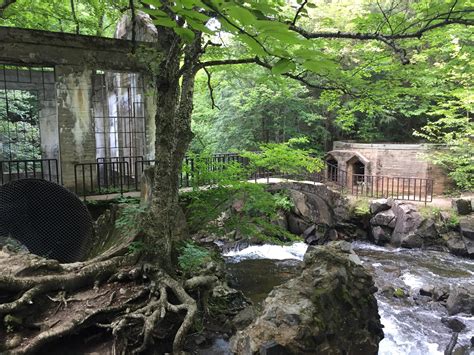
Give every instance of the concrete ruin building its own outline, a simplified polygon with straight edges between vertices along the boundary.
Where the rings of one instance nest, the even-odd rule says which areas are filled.
[[[1,183],[22,177],[41,177],[61,183],[70,189],[95,188],[91,184],[103,181],[103,189],[110,184],[112,190],[118,183],[112,180],[125,171],[128,179],[120,184],[133,184],[141,172],[137,171],[137,161],[154,160],[155,113],[156,107],[152,80],[138,55],[132,55],[139,44],[126,39],[111,39],[4,27],[0,27],[0,153]],[[137,38],[153,41],[152,26],[143,22],[138,28]],[[128,22],[124,20],[117,28],[116,37],[126,38]]]
[[[414,197],[423,196],[427,193],[437,195],[441,194],[447,191],[451,185],[446,173],[442,168],[431,163],[428,158],[431,147],[425,144],[409,144],[389,143],[371,144],[335,141],[332,149],[326,156],[328,179],[345,184],[348,188],[356,191],[369,190],[388,191],[387,195],[400,196],[409,194]]]

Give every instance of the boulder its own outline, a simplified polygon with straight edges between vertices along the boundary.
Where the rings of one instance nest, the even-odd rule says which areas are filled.
[[[257,311],[255,306],[248,306],[241,311],[232,319],[232,323],[236,329],[242,329],[246,327],[256,319],[257,315]]]
[[[259,316],[246,328],[237,332],[231,340],[231,350],[238,354],[337,354],[341,353],[356,354],[377,354],[378,344],[383,337],[383,333],[374,293],[377,289],[371,277],[364,268],[356,263],[358,259],[347,242],[329,242],[326,246],[310,247],[305,256],[301,275],[274,289],[263,303],[263,309]]]
[[[332,208],[322,197],[312,193],[299,191],[290,189],[290,197],[294,205],[293,211],[292,212],[307,222],[317,224],[333,225]]]
[[[391,243],[396,246],[400,245],[403,238],[411,234],[415,234],[416,231],[421,224],[422,220],[423,220],[421,214],[417,212],[416,208],[413,204],[401,202],[394,202],[392,208],[393,211],[396,217],[396,223],[392,234]]]
[[[474,240],[474,215],[470,215],[472,216],[467,216],[460,218],[460,220],[459,224],[461,233],[465,238],[469,239]]]
[[[455,255],[462,256],[467,256],[468,252],[465,244],[460,234],[456,232],[450,232],[443,235],[443,239],[446,240],[446,245],[448,248],[449,252]]]
[[[474,315],[474,286],[469,285],[469,286],[458,287],[449,294],[446,305],[449,315],[453,315],[459,313],[465,313]]]
[[[473,210],[472,209],[471,199],[467,198],[458,198],[456,199],[452,199],[452,206],[455,211],[460,215],[466,215],[470,214]]]
[[[421,248],[423,245],[423,240],[420,235],[413,233],[410,234],[401,236],[400,245],[405,248],[411,248],[409,249],[416,248]]]
[[[303,233],[303,237],[308,238],[310,235],[314,235],[316,231],[316,225],[312,224],[314,225],[309,226]]]
[[[371,214],[375,215],[376,214],[383,211],[388,210],[391,208],[393,201],[392,199],[376,199],[378,200],[373,200],[370,204],[370,210]]]
[[[304,232],[311,225],[300,217],[292,213],[289,213],[287,217],[288,223],[288,230],[292,233],[296,235],[302,235]]]
[[[474,256],[474,240],[472,239],[467,238],[463,236],[462,239],[466,249],[467,255],[472,256]]]
[[[284,211],[278,210],[276,218],[271,222],[273,223],[276,225],[277,225],[284,230],[288,230],[288,221],[286,213]]]
[[[390,210],[386,210],[378,213],[370,220],[371,225],[380,226],[386,226],[392,228],[394,228],[396,224],[396,217],[394,212],[391,208]]]
[[[379,245],[383,245],[389,242],[391,237],[391,229],[388,228],[383,226],[375,226],[373,227],[372,228],[372,236],[375,243]]]
[[[466,328],[466,326],[463,322],[456,318],[452,317],[443,317],[440,321],[453,331],[458,333],[462,331]]]
[[[436,226],[435,221],[432,219],[425,219],[416,231],[416,234],[420,236],[423,240],[425,244],[431,244],[436,243],[439,239],[439,235]]]

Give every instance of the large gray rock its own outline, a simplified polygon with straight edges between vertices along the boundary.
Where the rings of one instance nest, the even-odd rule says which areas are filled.
[[[465,313],[474,315],[474,286],[468,285],[463,287],[459,287],[454,290],[450,292],[446,305],[449,315],[453,315],[459,313]]]
[[[463,322],[456,318],[452,317],[443,317],[442,319],[441,317],[441,322],[447,326],[449,328],[455,332],[459,332],[458,333],[462,331],[466,328],[466,326]]]
[[[462,237],[462,239],[465,245],[467,252],[470,256],[474,256],[474,215],[471,214],[471,215],[463,217],[460,220],[460,229]]]
[[[419,248],[423,246],[423,240],[421,236],[418,234],[413,233],[406,235],[402,236],[400,241],[400,245],[405,248]]]
[[[461,256],[467,256],[468,254],[466,246],[460,234],[456,232],[450,232],[443,235],[443,239],[446,240],[446,245],[448,248],[450,253]]]
[[[402,239],[407,236],[415,233],[419,226],[420,226],[423,219],[420,213],[417,211],[415,206],[409,203],[395,202],[392,207],[392,209],[396,217],[396,222],[394,230],[391,239],[391,243],[397,246],[401,245]]]
[[[473,210],[472,209],[471,199],[467,198],[458,198],[456,199],[452,199],[452,206],[455,211],[460,215],[466,215],[470,214]]]
[[[371,214],[375,215],[376,214],[383,211],[388,210],[391,208],[393,201],[392,199],[376,199],[378,200],[373,200],[370,204],[370,210]]]
[[[460,218],[459,224],[461,233],[464,237],[469,239],[474,240],[474,215],[470,215],[472,216],[467,216]]]
[[[292,213],[289,213],[287,217],[288,225],[288,230],[292,233],[296,235],[302,235],[304,232],[310,225],[310,223],[304,220],[300,217]]]
[[[373,238],[375,243],[379,245],[383,245],[389,242],[390,242],[391,235],[391,231],[392,230],[387,227],[381,226],[376,226],[372,227],[372,236]]]
[[[293,213],[300,217],[307,222],[316,224],[333,225],[332,207],[322,198],[316,194],[289,189],[290,197],[294,205]]]
[[[386,226],[391,228],[395,228],[396,222],[396,217],[394,211],[391,209],[377,213],[370,221],[371,225],[378,226]]]
[[[374,293],[376,288],[371,277],[361,265],[357,257],[353,252],[349,243],[343,242],[332,242],[325,246],[311,247],[305,256],[303,269],[301,275],[274,289],[264,302],[261,314],[246,328],[238,332],[231,340],[231,350],[239,354],[376,354],[378,350],[378,343],[383,338],[383,334]]]

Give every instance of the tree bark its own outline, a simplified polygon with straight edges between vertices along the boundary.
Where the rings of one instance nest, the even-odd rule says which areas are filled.
[[[182,238],[178,232],[184,222],[178,201],[179,178],[182,167],[182,162],[193,136],[191,129],[191,116],[193,108],[194,81],[197,69],[198,60],[201,53],[201,36],[197,33],[192,43],[183,46],[181,38],[171,29],[160,28],[158,36],[159,40],[159,46],[165,54],[160,63],[155,79],[157,92],[156,134],[155,153],[156,157],[153,196],[149,214],[145,222],[146,244],[151,247],[147,250],[145,257],[155,262],[157,260],[166,271],[173,273],[172,264],[172,255],[175,243]],[[184,64],[180,70],[180,60],[184,54]]]

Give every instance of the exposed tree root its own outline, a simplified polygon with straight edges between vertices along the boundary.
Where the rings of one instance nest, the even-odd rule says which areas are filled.
[[[197,302],[185,291],[209,287],[218,279],[214,276],[205,276],[195,277],[183,283],[177,281],[157,267],[134,265],[136,259],[126,255],[112,257],[108,259],[96,259],[81,263],[63,264],[28,254],[11,254],[0,250],[0,266],[3,270],[0,276],[0,294],[10,294],[8,301],[0,302],[0,314],[3,318],[7,316],[20,320],[9,329],[8,324],[0,318],[0,352],[5,351],[14,354],[28,354],[42,351],[47,344],[55,341],[69,334],[76,334],[83,329],[90,327],[97,326],[109,329],[115,338],[115,354],[140,353],[160,341],[158,332],[172,340],[172,353],[178,353],[182,350],[186,336],[193,324],[198,310]]]

